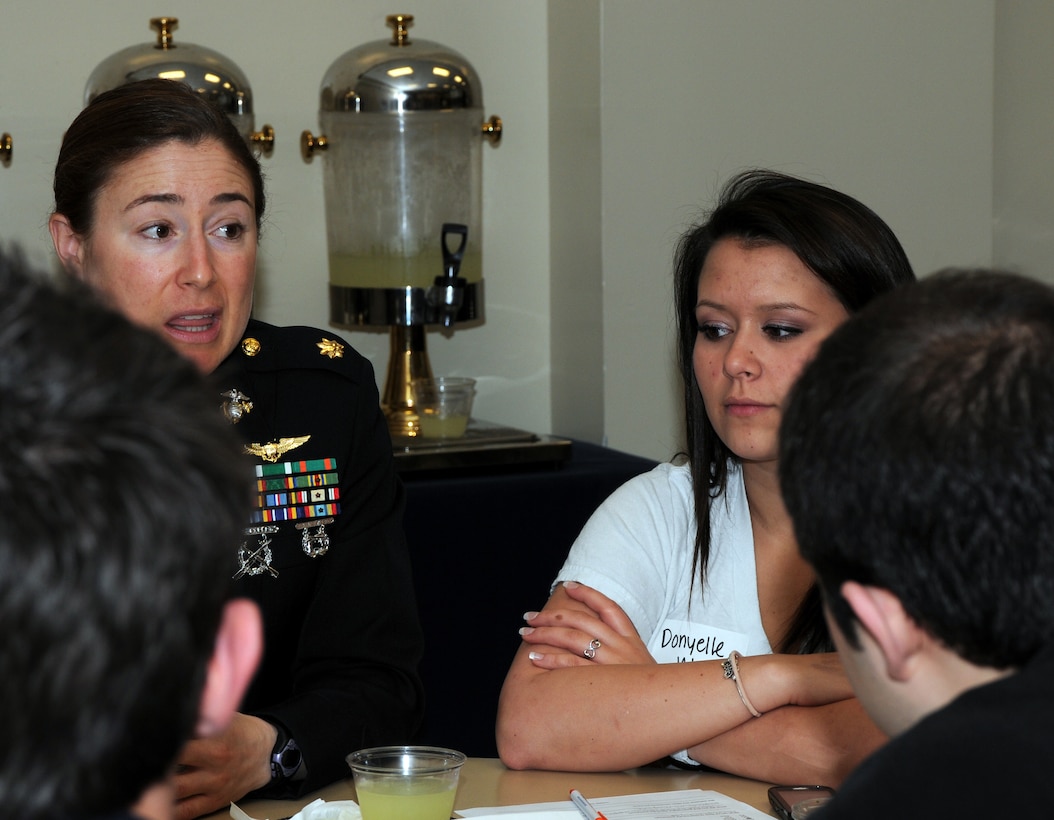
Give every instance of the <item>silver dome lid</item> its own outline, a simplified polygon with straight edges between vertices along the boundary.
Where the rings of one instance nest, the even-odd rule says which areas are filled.
[[[157,43],[145,43],[120,50],[101,62],[90,75],[85,91],[84,100],[85,106],[101,93],[124,84],[144,79],[161,78],[181,80],[229,114],[252,114],[252,93],[247,77],[237,65],[220,53],[198,45],[174,42],[172,33],[178,26],[178,17],[160,17],[150,19],[150,26],[158,32]]]
[[[435,111],[483,107],[482,88],[478,75],[467,59],[455,51],[432,41],[410,38],[408,30],[413,21],[413,15],[389,15],[386,21],[393,30],[392,39],[374,41],[354,48],[342,55],[329,68],[322,80],[320,105],[321,111],[399,113],[411,111]]]
[[[262,144],[262,150],[268,154],[273,148],[274,130],[266,124],[259,133],[254,132],[252,91],[246,75],[233,61],[216,51],[199,45],[174,42],[172,33],[178,26],[178,17],[158,17],[150,19],[150,26],[157,31],[157,42],[134,45],[116,52],[98,64],[88,79],[84,95],[84,105],[88,104],[99,94],[125,84],[146,79],[161,78],[181,81],[224,111],[232,120],[246,139],[252,143]]]

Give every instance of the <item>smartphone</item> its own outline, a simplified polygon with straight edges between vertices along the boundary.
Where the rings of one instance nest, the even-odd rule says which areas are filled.
[[[828,800],[835,795],[835,790],[829,787],[820,785],[786,785],[771,787],[768,791],[769,802],[778,815],[785,820],[792,820],[792,813],[795,805],[807,801],[811,805],[819,805],[819,802]]]

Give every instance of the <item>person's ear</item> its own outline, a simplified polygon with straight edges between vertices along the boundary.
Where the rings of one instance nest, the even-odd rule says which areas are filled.
[[[67,217],[61,214],[54,213],[49,217],[48,226],[56,253],[65,271],[79,279],[83,279],[82,253],[84,245],[83,237],[74,231]]]
[[[924,631],[905,611],[899,599],[887,589],[846,581],[841,588],[841,594],[852,609],[859,623],[876,645],[883,658],[888,676],[893,680],[903,682],[910,678],[913,666],[912,662],[925,643]]]
[[[248,599],[236,599],[226,603],[216,638],[214,653],[208,665],[205,685],[202,693],[196,734],[200,737],[213,736],[223,731],[231,721],[253,676],[262,654],[263,642],[262,620],[258,606]]]

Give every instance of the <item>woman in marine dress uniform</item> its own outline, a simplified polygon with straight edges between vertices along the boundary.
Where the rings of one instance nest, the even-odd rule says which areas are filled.
[[[423,647],[402,523],[403,497],[370,363],[334,334],[306,327],[276,327],[251,319],[257,245],[265,201],[261,171],[250,149],[226,116],[180,82],[147,79],[101,94],[78,116],[65,134],[54,177],[56,207],[48,225],[62,266],[134,322],[155,332],[217,382],[216,413],[223,413],[245,441],[247,468],[255,471],[256,503],[240,545],[232,545],[230,570],[238,591],[260,604],[265,624],[265,657],[235,720],[223,737],[192,740],[182,754],[176,779],[181,817],[196,817],[260,789],[270,796],[291,796],[315,789],[346,774],[345,755],[364,746],[409,742],[421,718],[422,692],[417,667]]]

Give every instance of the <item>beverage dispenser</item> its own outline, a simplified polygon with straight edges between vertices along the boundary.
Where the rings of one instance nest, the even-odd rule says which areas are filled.
[[[415,437],[419,431],[410,384],[414,378],[431,377],[425,342],[426,325],[454,327],[456,323],[483,319],[483,268],[481,211],[482,141],[498,144],[503,128],[498,116],[484,120],[482,82],[463,55],[434,42],[409,36],[412,15],[388,15],[392,38],[366,43],[343,54],[328,68],[321,83],[319,120],[321,136],[305,130],[300,141],[305,161],[324,149],[324,189],[328,248],[330,323],[340,327],[389,326],[391,356],[381,399],[393,437]]]

